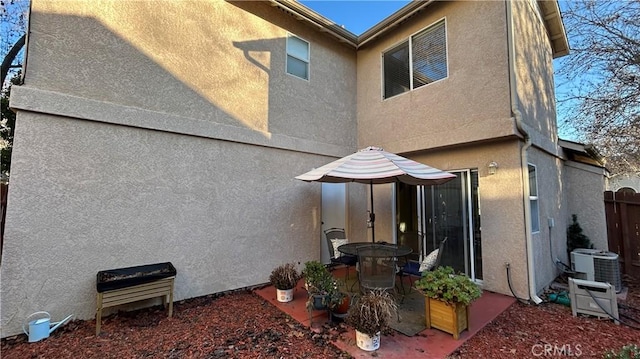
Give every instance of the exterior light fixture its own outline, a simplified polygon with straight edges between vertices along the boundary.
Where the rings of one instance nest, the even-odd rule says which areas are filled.
[[[495,161],[493,161],[489,163],[488,167],[488,171],[489,175],[493,175],[497,173],[498,165]]]

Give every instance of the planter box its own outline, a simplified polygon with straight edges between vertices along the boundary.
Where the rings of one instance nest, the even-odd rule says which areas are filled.
[[[122,268],[100,271],[97,274],[97,292],[101,292],[124,288],[136,285],[152,282],[157,280],[176,276],[176,270],[170,261],[164,263],[160,263]]]
[[[96,285],[97,293],[96,326],[96,336],[100,333],[102,313],[103,309],[133,302],[159,297],[163,297],[162,302],[163,306],[168,307],[168,316],[171,317],[173,312],[173,291],[176,269],[170,262],[122,268],[102,271],[98,272]]]
[[[96,335],[99,335],[101,326],[102,311],[104,308],[116,306],[142,300],[158,297],[163,297],[162,303],[165,308],[168,303],[168,317],[172,317],[173,309],[173,297],[174,277],[170,277],[151,282],[102,292],[98,292],[97,299],[96,322]]]
[[[425,296],[425,312],[426,326],[428,329],[432,327],[436,328],[448,333],[453,334],[454,339],[458,339],[460,334],[463,330],[468,329],[469,323],[469,315],[468,306],[459,303],[455,304],[448,304],[442,301],[430,298]]]

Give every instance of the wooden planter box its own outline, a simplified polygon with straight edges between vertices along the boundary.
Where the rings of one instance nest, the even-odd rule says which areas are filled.
[[[168,316],[172,318],[173,308],[173,297],[174,277],[170,277],[157,280],[151,282],[102,292],[98,292],[97,297],[96,326],[96,335],[99,335],[101,326],[102,311],[104,308],[116,306],[142,300],[163,296],[163,306],[168,306]]]
[[[448,333],[453,334],[454,339],[459,339],[459,333],[468,328],[469,324],[469,315],[468,306],[459,303],[452,305],[439,300],[430,298],[425,296],[425,316],[427,329],[433,327]]]

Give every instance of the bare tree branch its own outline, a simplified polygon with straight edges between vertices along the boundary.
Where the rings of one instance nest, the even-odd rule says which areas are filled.
[[[26,36],[24,33],[12,47],[4,58],[2,62],[0,72],[1,70],[1,81],[0,83],[4,83],[7,75],[10,69],[13,62],[25,43]]]
[[[594,144],[607,159],[607,168],[614,174],[640,174],[640,0],[580,0],[563,2],[563,17],[570,42],[572,54],[560,60],[561,65],[557,73],[560,83],[558,94],[558,109],[565,122],[560,124],[565,131],[569,129],[578,133],[581,141]]]

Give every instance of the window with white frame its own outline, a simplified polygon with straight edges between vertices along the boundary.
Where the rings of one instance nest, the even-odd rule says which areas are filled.
[[[286,63],[286,71],[287,73],[298,77],[307,80],[309,79],[309,60],[310,46],[308,42],[294,35],[289,34],[287,38],[286,45],[287,54]]]
[[[531,215],[531,229],[532,233],[538,232],[540,231],[539,212],[537,184],[537,179],[536,168],[534,165],[528,164],[529,180],[529,196]]]
[[[436,23],[412,36],[404,42],[387,51],[383,55],[383,75],[384,99],[389,98],[439,80],[448,77],[446,31],[445,21],[444,19]]]

